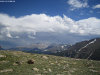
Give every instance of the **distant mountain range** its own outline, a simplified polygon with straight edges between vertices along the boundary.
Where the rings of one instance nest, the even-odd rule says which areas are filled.
[[[100,38],[95,38],[97,39],[93,39],[86,41],[79,42],[73,45],[68,49],[64,51],[60,52],[57,53],[57,55],[69,57],[76,58],[88,59],[99,60],[100,60]]]
[[[8,49],[11,50],[22,51],[32,53],[46,54],[53,54],[53,55],[57,53],[57,52],[61,52],[69,48],[70,46],[71,45],[63,44],[47,44],[43,43],[45,44],[41,43],[37,43],[39,44],[34,44],[30,46],[22,47],[17,47]]]
[[[42,43],[33,44],[29,46],[24,46],[26,47],[22,46],[24,47],[20,46],[22,47],[16,47],[8,49],[6,50],[11,50],[22,51],[30,53],[46,54],[48,54],[60,56],[69,57],[76,58],[87,59],[100,60],[100,38],[97,38],[93,39],[80,42],[77,43],[73,45],[63,44],[56,44]],[[0,50],[4,50],[3,49],[0,45]]]

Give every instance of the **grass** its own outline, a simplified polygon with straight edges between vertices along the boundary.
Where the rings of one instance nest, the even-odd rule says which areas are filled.
[[[63,57],[50,55],[36,54],[26,53],[19,51],[0,51],[0,55],[3,55],[7,57],[0,57],[0,75],[100,75],[100,61],[96,61],[83,59],[78,59]],[[34,60],[34,64],[28,64],[27,61],[29,60],[32,59]],[[15,62],[21,62],[21,64],[17,64],[16,66]],[[8,72],[5,72],[6,71]]]

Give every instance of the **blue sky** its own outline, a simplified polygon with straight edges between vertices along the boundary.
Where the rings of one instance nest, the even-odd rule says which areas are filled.
[[[81,41],[90,39],[100,37],[100,0],[15,0],[15,2],[0,2],[0,45],[7,48],[8,47],[24,45],[31,45],[32,43],[36,43],[40,42],[45,43],[43,42],[56,43],[75,43]],[[1,1],[8,1],[6,0],[0,0]]]
[[[68,4],[68,0],[14,0],[17,2],[13,3],[0,3],[0,12],[3,13],[9,14],[9,15],[18,17],[31,14],[37,14],[44,13],[51,16],[55,16],[58,15],[63,16],[63,14],[64,14],[71,18],[75,20],[86,19],[84,18],[95,17],[100,18],[100,9],[93,9],[92,7],[98,4],[100,4],[100,0],[89,0],[87,1],[88,5],[88,7],[84,7],[76,8],[72,11],[69,9],[71,9],[71,5]],[[80,0],[78,1],[84,2],[84,0]]]

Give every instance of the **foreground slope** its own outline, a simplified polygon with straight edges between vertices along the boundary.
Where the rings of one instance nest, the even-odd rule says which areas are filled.
[[[50,55],[36,54],[25,53],[20,51],[0,51],[0,75],[100,75],[100,61],[85,60],[81,59],[76,59],[64,57],[54,56]],[[32,60],[31,61],[31,62],[28,61]]]

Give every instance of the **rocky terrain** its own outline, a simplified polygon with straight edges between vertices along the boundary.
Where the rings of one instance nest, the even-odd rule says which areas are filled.
[[[39,54],[35,54],[27,53],[19,51],[2,51],[1,49],[0,54],[0,75],[100,75],[100,61],[96,61],[84,59],[77,59],[64,57],[49,55]]]

